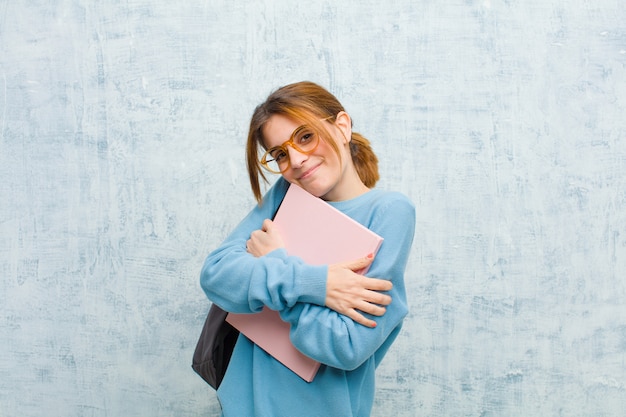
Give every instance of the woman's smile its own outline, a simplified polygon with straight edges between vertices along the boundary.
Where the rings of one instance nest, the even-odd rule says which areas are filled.
[[[299,177],[298,176],[297,180],[300,181],[304,180],[312,176],[318,169],[321,165],[321,163],[319,163],[308,169]]]

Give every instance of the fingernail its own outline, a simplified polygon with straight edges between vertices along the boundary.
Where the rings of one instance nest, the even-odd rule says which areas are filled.
[[[374,255],[375,254],[371,253],[367,255],[367,258],[371,259],[372,257],[373,259]]]

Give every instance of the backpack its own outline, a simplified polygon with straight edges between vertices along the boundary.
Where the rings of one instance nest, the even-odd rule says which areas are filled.
[[[192,361],[192,369],[212,387],[217,390],[222,381],[227,369],[239,332],[225,320],[228,313],[216,305],[212,303],[199,339],[195,349]]]

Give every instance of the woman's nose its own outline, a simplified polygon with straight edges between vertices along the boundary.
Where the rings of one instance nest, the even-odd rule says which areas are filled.
[[[300,152],[293,147],[292,146],[288,146],[287,148],[289,153],[289,157],[291,166],[294,168],[299,168],[302,166],[303,162],[307,160],[308,159],[308,155]]]

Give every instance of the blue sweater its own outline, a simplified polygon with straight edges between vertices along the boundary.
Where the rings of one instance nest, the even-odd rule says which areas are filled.
[[[300,352],[322,363],[314,381],[307,383],[243,336],[239,336],[225,377],[217,392],[225,417],[366,417],[370,415],[374,397],[375,370],[398,334],[407,311],[404,273],[415,230],[415,207],[403,194],[374,189],[352,200],[329,203],[385,239],[367,274],[371,277],[391,279],[394,285],[390,293],[392,301],[383,317],[375,317],[376,328],[367,328],[325,307],[327,265],[315,266],[305,264],[298,258],[288,256],[283,248],[256,259],[246,252],[245,246],[251,232],[260,228],[264,219],[273,217],[289,186],[281,177],[265,195],[263,204],[254,208],[223,243],[207,257],[201,273],[201,284],[209,299],[227,311],[242,313],[259,312],[264,305],[280,312],[281,318],[291,324],[291,340]]]

